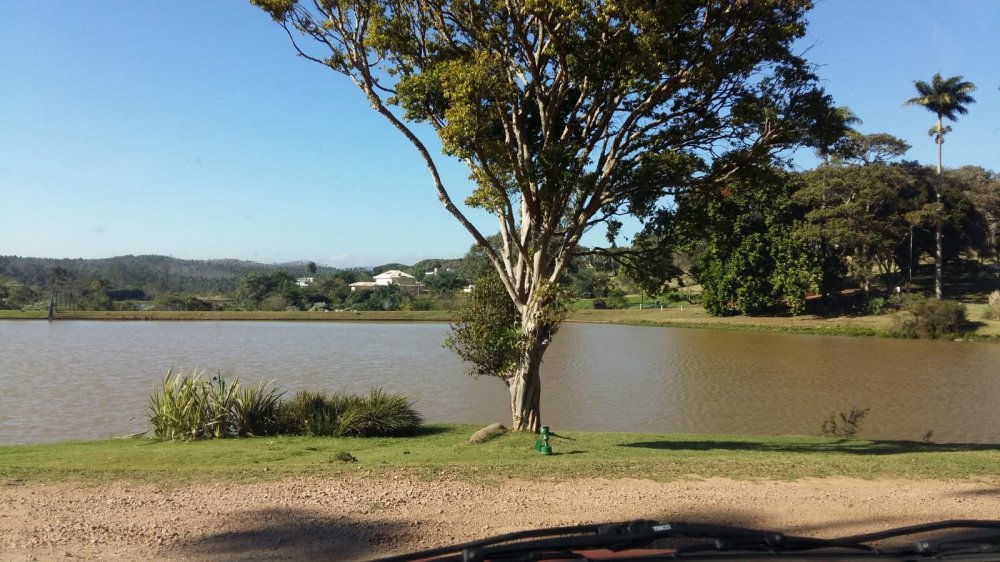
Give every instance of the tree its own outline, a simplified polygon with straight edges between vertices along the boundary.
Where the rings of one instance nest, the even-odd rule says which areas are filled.
[[[299,307],[301,303],[301,293],[294,276],[284,271],[275,271],[270,273],[253,272],[246,275],[240,280],[235,293],[235,300],[238,307],[244,310],[283,310],[288,307]]]
[[[961,76],[943,78],[940,73],[935,73],[930,84],[918,80],[913,83],[919,95],[906,101],[903,105],[920,105],[936,115],[937,119],[936,125],[929,130],[929,135],[934,137],[937,148],[937,171],[938,181],[935,193],[938,202],[941,202],[942,149],[945,134],[951,132],[951,126],[943,126],[943,119],[957,122],[957,115],[969,113],[965,106],[976,101],[969,93],[976,89],[974,83],[963,81]],[[943,296],[943,269],[942,224],[940,220],[936,223],[935,244],[935,297],[940,300]]]
[[[312,277],[316,274],[317,268],[316,263],[312,261],[308,261],[306,265],[306,272],[308,277]]]
[[[992,254],[996,260],[998,256],[998,233],[1000,233],[1000,176],[986,169],[976,166],[962,166],[964,167],[944,171],[945,184],[956,184],[985,220],[987,228],[986,255]]]
[[[837,258],[850,275],[868,292],[875,274],[883,275],[888,286],[897,283],[895,277],[901,270],[899,251],[910,233],[916,211],[932,212],[924,207],[927,202],[921,182],[923,170],[915,164],[865,164],[861,165],[823,165],[803,175],[803,185],[795,195],[795,201],[807,210],[801,230],[803,237]]]
[[[706,310],[715,315],[746,314],[759,313],[783,304],[796,314],[804,310],[806,293],[818,291],[821,274],[821,265],[818,252],[803,240],[795,227],[800,218],[791,204],[791,195],[796,187],[795,179],[787,173],[774,169],[748,177],[734,178],[728,182],[721,194],[708,197],[692,194],[679,197],[676,230],[683,247],[699,256],[692,274],[703,287],[702,303]]]
[[[805,60],[791,53],[792,42],[803,36],[809,0],[706,0],[683,3],[624,0],[617,2],[348,0],[337,1],[251,0],[285,28],[298,55],[346,76],[364,93],[372,108],[409,140],[426,164],[440,201],[484,251],[517,311],[517,324],[524,339],[517,365],[503,378],[509,389],[514,430],[536,430],[540,425],[540,364],[557,326],[553,324],[556,288],[584,233],[597,224],[606,224],[611,241],[618,235],[623,213],[649,219],[664,196],[712,184],[794,146],[831,144],[841,134],[844,125]],[[465,203],[496,215],[502,244],[495,249],[455,203],[415,123],[425,124],[438,133],[445,153],[466,163],[476,187]]]
[[[507,294],[505,287],[495,272],[475,280],[474,287],[458,312],[445,345],[470,364],[468,374],[472,376],[493,376],[504,379],[514,375],[523,352],[524,336],[518,326],[518,310]]]

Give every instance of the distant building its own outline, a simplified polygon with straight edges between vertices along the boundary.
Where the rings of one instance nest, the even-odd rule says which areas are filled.
[[[417,284],[415,277],[399,270],[389,270],[373,277],[376,285],[384,286],[393,285],[407,286]]]
[[[423,285],[416,281],[414,276],[398,270],[389,270],[373,277],[374,281],[368,282],[356,282],[349,285],[351,291],[364,290],[369,290],[378,286],[386,286],[395,285],[405,289],[418,289]]]
[[[314,277],[301,277],[296,280],[297,285],[304,288],[309,286],[314,283]]]

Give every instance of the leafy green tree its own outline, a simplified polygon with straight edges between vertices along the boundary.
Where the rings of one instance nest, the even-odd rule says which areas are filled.
[[[276,271],[269,273],[255,272],[247,274],[240,280],[235,293],[236,304],[242,310],[258,310],[263,308],[269,310],[283,310],[288,307],[301,307],[302,296],[294,276],[284,271]]]
[[[895,285],[902,270],[899,259],[901,251],[915,221],[914,212],[934,212],[926,208],[927,201],[921,178],[921,168],[915,165],[881,164],[867,164],[858,166],[838,166],[824,165],[803,175],[803,186],[795,195],[796,202],[808,209],[801,231],[805,239],[835,256],[851,276],[856,279],[866,292],[870,290],[873,279],[881,275],[889,286]]]
[[[306,270],[307,276],[312,277],[316,274],[317,266],[315,262],[309,261],[306,265]]]
[[[841,164],[883,164],[888,163],[904,156],[911,146],[901,139],[885,133],[867,134],[851,131],[840,141],[834,146],[832,159],[830,163]]]
[[[677,223],[675,227],[686,246],[700,254],[693,272],[695,278],[703,286],[702,305],[714,315],[755,314],[783,304],[797,314],[804,310],[806,292],[818,291],[822,265],[814,246],[803,240],[796,228],[797,216],[790,197],[796,186],[790,175],[777,169],[768,171],[730,180],[720,193],[694,193],[678,198]]]
[[[468,374],[472,376],[493,376],[506,380],[515,375],[521,357],[524,337],[519,327],[518,311],[496,273],[477,279],[471,292],[457,313],[445,345],[470,364]]]
[[[459,270],[460,277],[467,280],[474,280],[494,274],[495,270],[493,264],[487,254],[479,244],[473,244],[463,258]],[[500,252],[502,245],[501,237],[498,233],[487,237],[488,243],[494,252]]]
[[[363,290],[352,292],[346,300],[344,305],[356,310],[388,311],[401,309],[403,305],[409,298],[400,287],[393,285],[377,286],[369,290]]]
[[[437,294],[446,294],[462,287],[465,283],[459,276],[458,272],[443,270],[439,270],[436,274],[425,276],[423,282],[430,291]]]
[[[567,281],[568,289],[571,295],[578,298],[602,298],[608,295],[610,287],[610,278],[607,273],[600,272],[588,264],[575,267],[568,272],[568,277]]]
[[[935,193],[937,202],[941,202],[942,149],[945,134],[951,132],[951,127],[943,125],[943,120],[957,121],[957,116],[967,114],[966,105],[974,103],[975,99],[969,94],[977,89],[973,83],[962,80],[961,76],[944,78],[937,72],[930,83],[918,80],[913,83],[919,95],[906,101],[903,105],[917,105],[925,108],[937,117],[936,125],[929,130],[929,135],[933,137],[937,146],[937,169],[938,181]],[[943,268],[942,221],[938,220],[936,225],[935,240],[935,297],[939,300],[943,298]]]
[[[1000,232],[1000,176],[993,172],[977,166],[962,166],[964,167],[944,171],[944,179],[945,185],[954,185],[975,208],[985,221],[986,231],[986,238],[982,255],[991,255],[996,258],[1000,252],[998,244],[998,232]],[[950,238],[946,235],[946,240]]]
[[[523,337],[522,354],[507,382],[511,396],[513,429],[531,431],[540,427],[540,364],[553,335],[557,286],[585,231],[598,224],[607,224],[610,240],[618,235],[622,213],[649,219],[664,196],[712,183],[799,145],[828,145],[841,136],[843,123],[806,61],[792,52],[793,43],[804,35],[808,0],[649,2],[645,0],[574,2],[511,0],[417,2],[402,0],[347,0],[336,2],[250,0],[286,29],[298,55],[346,76],[362,91],[372,108],[409,140],[428,167],[438,198],[484,251],[518,312],[517,323]],[[476,187],[465,203],[496,215],[502,242],[495,248],[456,205],[439,172],[438,163],[420,134],[427,127],[437,132],[445,153],[466,163]]]
[[[314,283],[304,290],[305,296],[310,303],[325,302],[337,306],[342,305],[351,295],[350,284],[362,280],[356,271],[344,270],[338,270],[330,274],[325,274],[316,279]]]

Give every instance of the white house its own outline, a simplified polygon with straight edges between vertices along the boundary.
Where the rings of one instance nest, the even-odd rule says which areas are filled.
[[[304,288],[309,286],[314,283],[314,277],[301,277],[296,280],[297,285]]]
[[[401,285],[399,286],[414,285],[417,283],[414,276],[398,270],[389,270],[373,277],[376,285],[384,286],[393,285]]]
[[[399,270],[389,270],[375,276],[373,282],[356,282],[349,285],[352,291],[361,290],[368,290],[378,286],[383,286],[396,285],[403,288],[416,287],[421,287],[420,283],[416,281],[415,277]]]

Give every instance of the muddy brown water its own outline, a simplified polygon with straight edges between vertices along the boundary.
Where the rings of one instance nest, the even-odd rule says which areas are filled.
[[[861,435],[868,438],[918,440],[932,430],[934,442],[1000,442],[1000,346],[987,344],[579,324],[562,327],[543,364],[542,418],[555,430],[777,434],[817,434],[828,414],[865,406],[872,410],[862,424]],[[0,321],[0,444],[31,443],[119,436],[145,430],[146,398],[170,368],[216,372],[253,382],[271,378],[289,394],[301,389],[364,392],[373,386],[407,394],[429,421],[485,423],[510,420],[506,390],[498,379],[466,377],[462,363],[441,345],[449,327],[438,323],[384,323]]]

